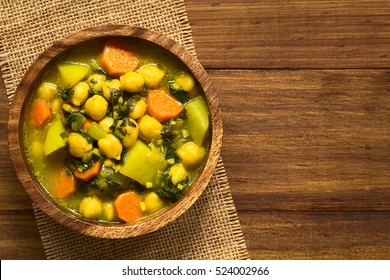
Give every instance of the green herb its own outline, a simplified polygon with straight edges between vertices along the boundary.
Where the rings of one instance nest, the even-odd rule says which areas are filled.
[[[86,120],[86,117],[78,111],[68,111],[64,109],[63,110],[63,114],[67,121],[71,124],[71,128],[75,131],[77,131],[81,129],[83,125]]]
[[[190,99],[188,95],[184,90],[180,88],[176,82],[172,81],[170,82],[169,83],[169,90],[171,95],[173,96],[183,104],[189,101],[189,99]]]
[[[73,96],[74,92],[74,90],[70,88],[66,89],[62,91],[59,93],[60,97],[64,100],[66,100],[72,96]]]
[[[102,91],[98,89],[95,89],[91,88],[88,90],[89,96],[90,97],[92,97],[94,95],[101,95],[102,97]]]
[[[62,139],[67,139],[68,137],[68,133],[65,131],[63,131],[60,135]]]
[[[124,163],[124,161],[128,152],[128,150],[127,149],[123,149],[122,153],[121,154],[121,158],[119,162],[122,166]]]
[[[102,160],[102,157],[94,152],[95,151],[91,151],[81,159],[75,158],[76,157],[71,157],[68,159],[68,163],[66,167],[67,168],[69,169],[71,164],[72,164],[81,172],[82,172],[90,168],[97,162]]]
[[[68,164],[65,168],[65,171],[67,175],[72,175],[73,174],[72,170]]]
[[[87,163],[91,168],[97,161],[101,161],[103,159],[101,154],[100,153],[98,148],[94,148],[93,150],[85,154],[82,159],[82,162]]]
[[[170,138],[162,138],[162,149],[165,155],[165,158],[173,159],[175,163],[176,162],[179,160],[179,159],[176,153],[176,148],[174,144],[174,139]]]
[[[164,125],[162,130],[161,133],[162,137],[165,138],[170,137],[171,135],[172,129],[173,131],[173,126],[169,123],[168,123]]]
[[[115,112],[117,113],[117,117],[114,119],[121,119],[127,116],[130,112],[134,110],[134,106],[136,106],[129,100],[128,102],[124,102],[124,104],[117,104],[113,106],[113,112]]]
[[[180,118],[182,120],[186,120],[187,118],[187,112],[185,106],[182,111],[179,115],[178,118]]]
[[[133,112],[134,108],[135,108],[136,104],[141,98],[142,97],[138,95],[134,95],[125,102],[126,106],[128,107],[129,113]]]
[[[120,126],[123,127],[129,126],[136,127],[136,124],[134,122],[130,121],[131,120],[127,117],[123,118],[123,120]]]
[[[108,73],[103,69],[95,59],[91,59],[89,62],[89,66],[91,67],[93,73],[102,74],[106,76],[107,77],[109,77]]]
[[[90,144],[94,142],[94,140],[88,133],[81,130],[78,132],[78,133],[86,139],[89,144],[90,142]]]
[[[80,114],[79,112],[73,109],[70,105],[66,104],[63,107],[63,114],[65,118],[68,122],[73,122],[76,118],[77,120],[76,114]]]
[[[75,118],[71,123],[71,126],[74,131],[76,131],[80,130],[83,126],[86,120],[86,117],[84,115],[80,114],[74,114]]]
[[[111,91],[111,96],[113,104],[117,104],[119,99],[122,95],[123,94],[123,90],[118,88],[116,88]]]
[[[76,158],[73,157],[69,159],[69,165],[67,165],[67,168],[70,168],[70,164],[72,164],[81,172],[82,172],[88,169],[91,166],[87,163],[84,163],[84,162]]]
[[[160,172],[157,177],[157,181],[153,184],[154,186],[153,188],[159,197],[166,199],[172,202],[174,202],[180,199],[186,191],[187,190],[189,185],[189,181],[188,177],[180,182],[181,187],[179,188],[175,185],[172,183],[171,178],[168,171],[164,171],[166,172]]]

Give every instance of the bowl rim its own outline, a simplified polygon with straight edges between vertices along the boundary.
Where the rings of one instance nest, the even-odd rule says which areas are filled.
[[[175,220],[191,207],[207,187],[217,165],[221,151],[223,132],[222,117],[216,91],[206,71],[197,59],[192,55],[180,44],[158,32],[141,27],[129,25],[116,25],[108,24],[81,30],[56,41],[42,52],[30,66],[25,73],[15,92],[13,101],[10,108],[8,120],[8,145],[12,163],[19,181],[34,203],[45,213],[60,224],[86,235],[103,238],[124,238],[135,237],[153,232]],[[183,198],[176,202],[172,206],[155,217],[139,221],[134,224],[111,224],[95,222],[79,218],[67,211],[63,211],[62,207],[42,189],[33,177],[26,161],[25,154],[20,147],[23,147],[21,134],[23,123],[23,112],[31,94],[31,89],[36,83],[39,77],[40,71],[65,52],[74,47],[90,40],[107,38],[110,37],[124,37],[137,40],[143,40],[156,45],[175,56],[190,70],[202,89],[209,109],[211,123],[211,141],[208,155],[203,171]]]

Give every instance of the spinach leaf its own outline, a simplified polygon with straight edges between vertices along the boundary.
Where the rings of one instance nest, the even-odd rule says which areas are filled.
[[[64,100],[66,100],[72,96],[73,96],[74,92],[74,90],[70,88],[66,89],[62,91],[59,93],[60,97]]]
[[[173,96],[182,103],[184,104],[184,103],[188,102],[190,98],[189,97],[187,93],[188,92],[186,92],[178,86],[176,82],[172,81],[170,82],[169,83],[169,90],[171,95]]]

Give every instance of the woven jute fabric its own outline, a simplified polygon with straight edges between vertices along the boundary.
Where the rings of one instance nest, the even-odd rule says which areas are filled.
[[[102,239],[82,235],[59,224],[50,218],[34,205],[34,211],[47,259],[244,259],[248,259],[248,253],[230,191],[228,182],[221,158],[209,184],[196,203],[178,219],[159,230],[150,234],[134,238],[124,239]],[[36,0],[14,1],[1,1],[0,15],[1,19],[0,42],[0,67],[9,102],[12,102],[13,94],[25,71],[41,52],[55,41],[74,32],[94,26],[106,24],[128,24],[148,28],[162,33],[185,46],[190,53],[196,56],[192,35],[183,0],[168,0],[164,1],[146,0],[125,1],[121,0],[112,1],[106,0],[91,1],[49,0]]]

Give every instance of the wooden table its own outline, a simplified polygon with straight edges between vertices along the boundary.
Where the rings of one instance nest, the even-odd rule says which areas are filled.
[[[187,0],[186,5],[198,57],[210,74],[218,90],[224,122],[224,143],[222,154],[232,193],[251,259],[390,259],[390,9],[390,2],[386,0],[368,1],[355,0],[319,1],[233,1]],[[0,137],[0,259],[41,259],[45,257],[29,199],[20,186],[10,165],[5,132]],[[0,131],[6,131],[6,96],[0,96]]]

